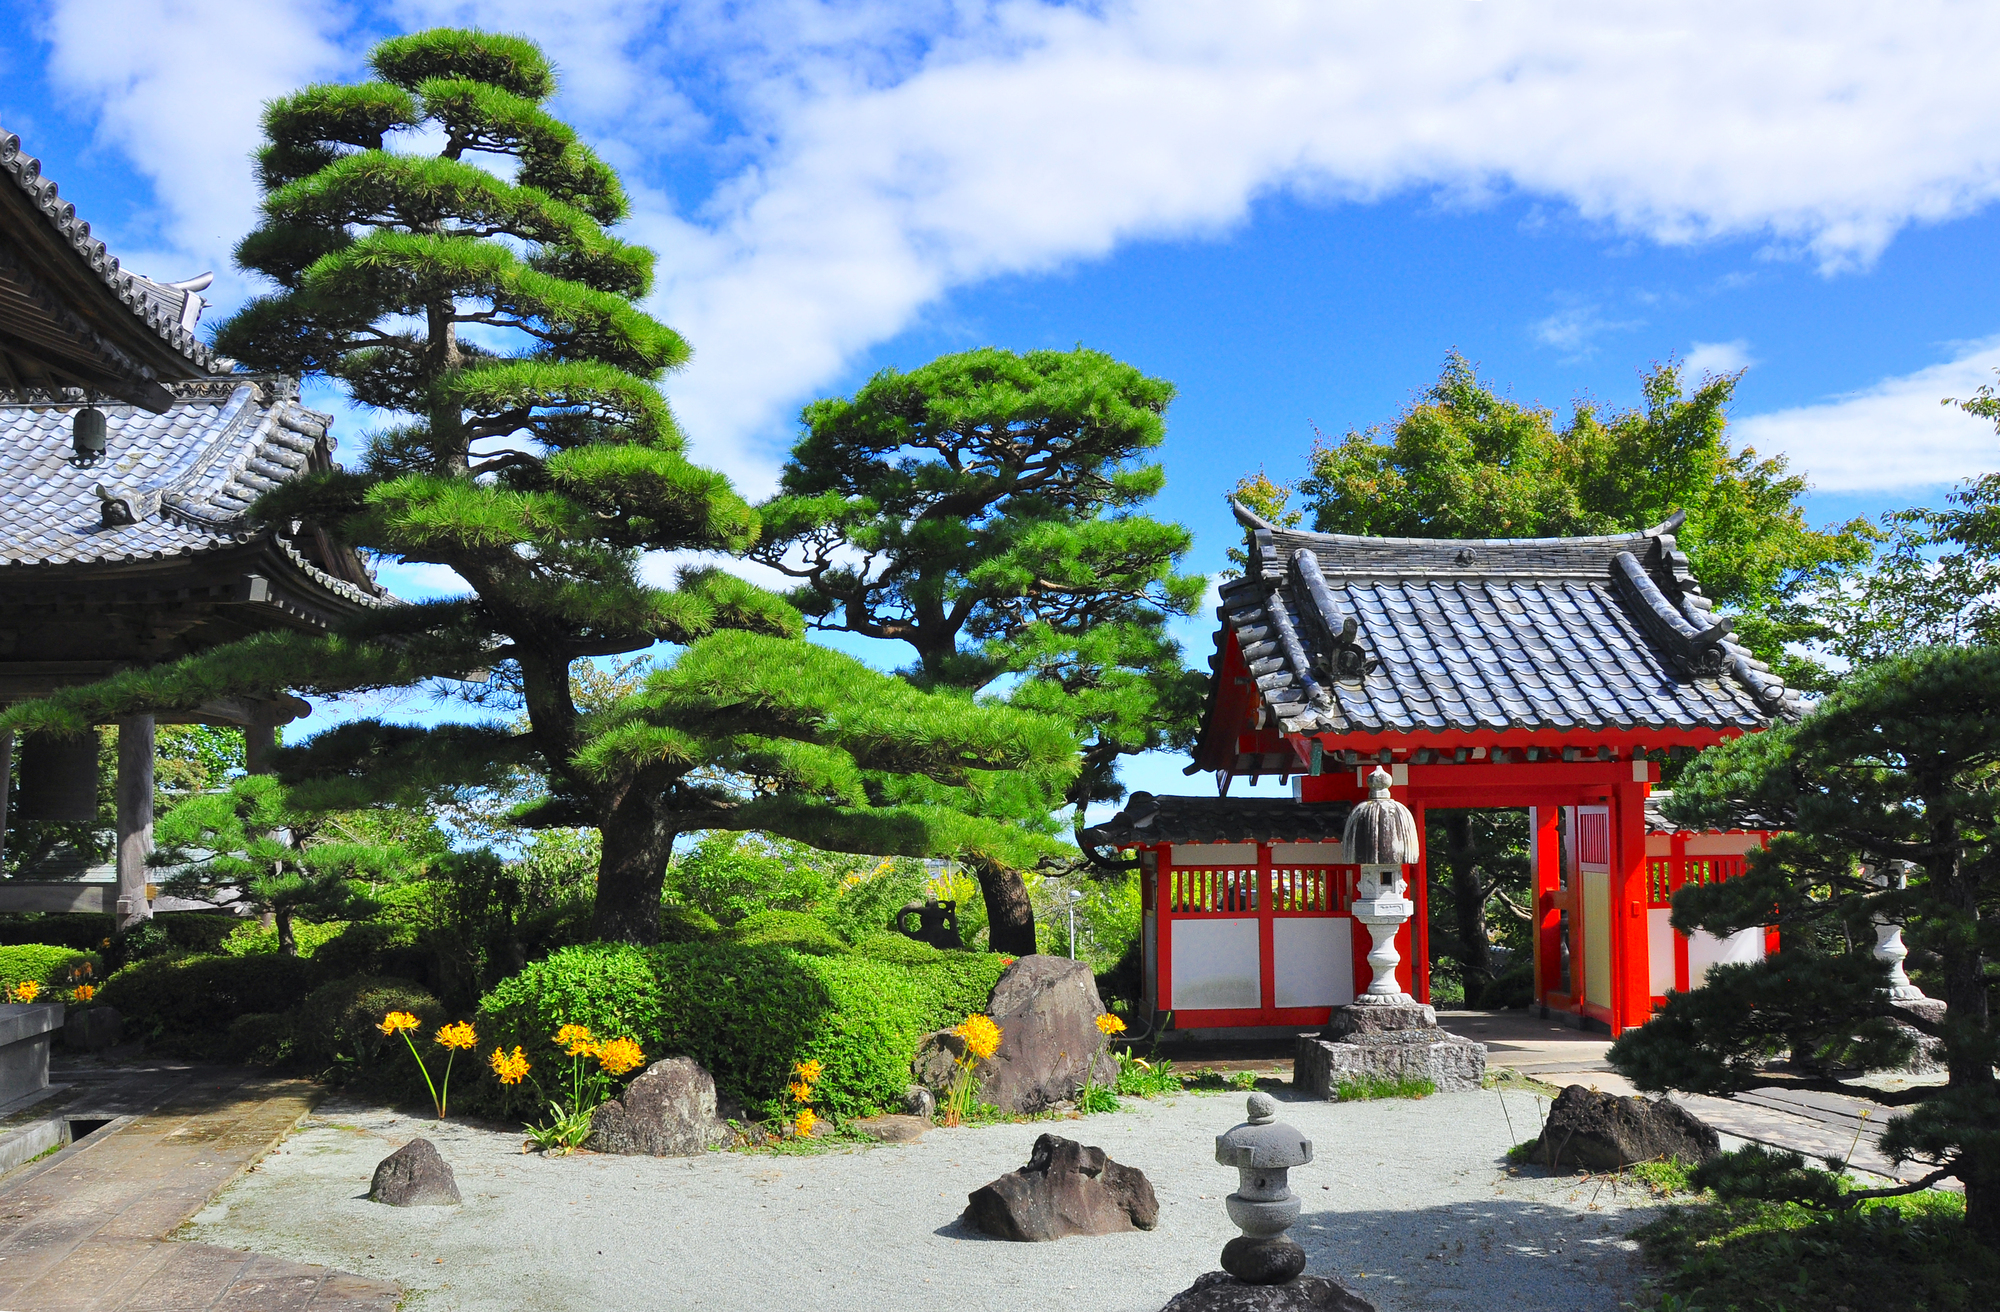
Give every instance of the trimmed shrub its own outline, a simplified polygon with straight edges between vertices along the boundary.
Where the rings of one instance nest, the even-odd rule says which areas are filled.
[[[32,981],[50,988],[69,988],[78,983],[102,983],[104,979],[103,961],[97,953],[61,946],[42,944],[18,944],[0,948],[0,990],[8,990],[25,981]]]
[[[402,1038],[383,1035],[379,1024],[391,1010],[415,1013],[422,1024],[415,1036],[417,1048],[442,1073],[445,1051],[429,1041],[439,1024],[449,1019],[436,997],[410,980],[360,975],[316,988],[291,1015],[298,1058],[338,1083],[357,1083],[393,1098],[423,1098],[429,1095]],[[453,1069],[469,1086],[477,1078],[480,1055],[475,1052]]]
[[[852,950],[858,955],[906,966],[927,965],[953,955],[925,943],[893,931],[877,931],[857,937]]]
[[[721,1092],[760,1116],[775,1115],[794,1063],[816,1059],[824,1068],[814,1102],[838,1118],[864,1114],[901,1103],[917,1041],[928,1030],[949,1026],[984,1006],[1003,966],[988,954],[935,953],[937,960],[911,967],[854,953],[818,954],[770,944],[723,941],[640,948],[629,945],[595,944],[559,951],[503,982],[480,1002],[481,1053],[521,1045],[541,1078],[550,1079],[566,1063],[551,1038],[563,1023],[587,1024],[599,1037],[632,1036],[653,1060],[677,1054],[693,1057],[714,1074]],[[541,1101],[531,1083],[505,1089],[485,1075],[477,1095],[487,1110],[509,1114],[538,1109]]]
[[[850,946],[823,921],[803,911],[767,910],[746,917],[733,928],[731,935],[736,941],[747,944],[789,948],[801,952],[823,955],[848,953]]]
[[[102,950],[115,932],[115,916],[98,913],[20,913],[0,917],[0,945],[36,944],[62,946],[82,950]]]
[[[236,1017],[229,1025],[226,1042],[229,1051],[239,1060],[262,1066],[278,1066],[293,1058],[296,1044],[296,1032],[290,1013],[251,1013]]]
[[[278,953],[278,928],[251,921],[237,921],[221,943],[206,952],[234,956],[245,956]],[[295,919],[293,923],[294,940],[301,958],[313,958],[323,945],[343,934],[353,922],[335,921],[316,923]]]
[[[665,943],[692,943],[713,940],[722,934],[722,928],[717,920],[707,912],[697,907],[670,902],[662,904],[660,920],[660,942]]]
[[[218,1060],[241,1059],[229,1043],[230,1028],[239,1016],[285,1012],[305,999],[316,979],[313,962],[274,954],[243,956],[159,956],[127,966],[112,975],[98,995],[98,1001],[120,1010],[130,1033],[179,1055]]]
[[[920,1018],[920,1030],[925,1033],[954,1026],[972,1013],[986,1011],[993,989],[1007,966],[999,954],[941,952],[937,961],[909,968],[926,1008]]]
[[[365,975],[416,978],[420,983],[427,972],[428,956],[417,945],[417,932],[407,925],[369,920],[348,923],[338,933],[322,942],[312,951],[311,956],[322,977],[336,980]]]

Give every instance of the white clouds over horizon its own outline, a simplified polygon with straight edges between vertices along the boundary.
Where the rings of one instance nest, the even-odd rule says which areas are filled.
[[[1101,257],[1134,239],[1226,233],[1260,197],[1286,192],[1325,204],[1362,203],[1419,188],[1466,206],[1513,193],[1550,199],[1606,230],[1668,244],[1743,237],[1832,271],[1865,267],[1903,227],[1964,215],[2000,197],[2000,87],[1988,74],[2000,9],[1939,0],[1927,4],[1517,3],[1198,4],[1191,0],[1126,0],[1076,8],[1013,0],[916,4],[627,0],[408,0],[387,11],[289,0],[47,0],[50,74],[151,181],[161,207],[157,241],[195,266],[220,263],[254,216],[248,164],[260,100],[314,78],[356,76],[367,41],[388,28],[471,20],[540,38],[568,74],[561,109],[623,167],[658,175],[665,159],[700,157],[714,184],[689,200],[637,184],[633,235],[661,249],[660,312],[696,344],[695,362],[669,389],[702,457],[758,493],[768,484],[797,404],[955,288]],[[1618,322],[1556,314],[1542,340],[1574,352]],[[1824,488],[1849,486],[1859,466],[1794,453]],[[1812,442],[1794,411],[1759,430]],[[1839,403],[1887,409],[1914,396],[1892,390]],[[1919,464],[1960,448],[1938,437]]]
[[[1768,454],[1783,451],[1818,491],[1847,493],[1904,490],[1932,487],[2000,469],[2000,440],[1992,423],[1942,403],[1948,398],[1968,398],[1981,386],[1995,383],[2000,363],[2000,336],[1964,345],[1955,358],[1824,402],[1743,418],[1731,424],[1734,440]]]

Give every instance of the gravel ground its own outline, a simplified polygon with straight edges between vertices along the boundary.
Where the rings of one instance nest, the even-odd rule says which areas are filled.
[[[1241,1094],[1181,1095],[1082,1120],[932,1131],[915,1144],[868,1146],[813,1157],[721,1152],[698,1159],[523,1156],[517,1133],[429,1121],[333,1100],[185,1228],[179,1236],[400,1280],[421,1312],[598,1309],[1018,1309],[1048,1306],[1092,1312],[1153,1312],[1217,1262],[1221,1245],[1236,1233],[1222,1210],[1235,1175],[1213,1162],[1213,1136],[1243,1118]],[[1286,1101],[1279,1114],[1311,1137],[1318,1159],[1291,1176],[1306,1210],[1292,1233],[1309,1251],[1309,1272],[1340,1275],[1388,1312],[1460,1308],[1615,1309],[1639,1292],[1640,1265],[1625,1232],[1647,1215],[1634,1189],[1510,1174],[1501,1157],[1512,1140],[1499,1092],[1365,1103]],[[1022,1164],[1041,1132],[1079,1139],[1147,1172],[1162,1203],[1157,1230],[1036,1245],[987,1240],[956,1222],[969,1191]],[[364,1199],[376,1162],[415,1135],[429,1136],[454,1168],[464,1207],[392,1209]],[[1506,1094],[1515,1132],[1534,1130],[1534,1099]]]

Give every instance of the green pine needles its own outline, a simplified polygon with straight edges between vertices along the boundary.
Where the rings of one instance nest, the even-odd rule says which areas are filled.
[[[594,929],[601,938],[647,942],[657,935],[664,874],[676,835],[689,830],[760,828],[829,849],[1025,864],[1052,850],[1046,837],[983,808],[952,805],[1026,782],[1058,796],[1076,772],[1076,740],[1064,724],[955,693],[929,693],[799,639],[804,623],[792,605],[721,570],[684,569],[671,589],[647,584],[639,567],[645,552],[747,553],[760,538],[760,518],[719,473],[693,465],[657,382],[689,357],[687,342],[636,304],[652,287],[654,255],[611,234],[628,205],[615,173],[543,106],[557,85],[547,58],[526,39],[473,31],[435,30],[385,40],[370,55],[375,82],[309,88],[267,106],[259,165],[264,219],[236,250],[239,263],[274,284],[217,330],[217,348],[256,369],[326,377],[393,420],[368,436],[357,468],[302,478],[267,494],[252,512],[267,522],[304,521],[377,558],[448,566],[471,585],[469,596],[384,609],[337,636],[269,635],[9,712],[9,727],[74,729],[128,713],[287,688],[328,693],[492,672],[481,699],[524,712],[525,727],[348,725],[278,757],[291,805],[343,809],[389,800],[419,803],[451,788],[486,787],[524,767],[546,780],[547,796],[517,817],[528,826],[590,826],[602,834]],[[575,663],[665,642],[686,649],[637,693],[594,708],[578,706]]]

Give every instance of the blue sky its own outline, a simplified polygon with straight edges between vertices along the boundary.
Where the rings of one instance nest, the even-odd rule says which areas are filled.
[[[1814,480],[1811,515],[1826,521],[1939,499],[1951,482],[2000,466],[1993,430],[1939,406],[2000,367],[1999,246],[1999,9],[1964,3],[1857,4],[1379,3],[1220,6],[1188,3],[652,3],[648,0],[506,0],[365,5],[298,0],[28,0],[25,39],[0,50],[0,115],[130,266],[167,278],[216,268],[217,316],[252,290],[226,254],[254,217],[248,165],[259,102],[311,79],[357,77],[368,42],[389,32],[470,19],[542,39],[567,76],[558,109],[624,171],[638,201],[631,232],[663,253],[657,311],[694,341],[695,363],[668,387],[700,457],[766,493],[802,401],[852,388],[874,370],[977,345],[1099,347],[1175,382],[1163,510],[1196,530],[1195,569],[1217,571],[1234,535],[1219,495],[1246,471],[1296,477],[1313,436],[1390,420],[1456,347],[1522,399],[1633,404],[1646,362],[1674,353],[1699,370],[1747,368],[1732,416],[1738,440],[1785,454]],[[1171,761],[1133,770],[1139,786],[1188,788]],[[384,576],[411,593],[449,581],[398,570]],[[1187,627],[1194,659],[1207,653],[1207,621]]]

